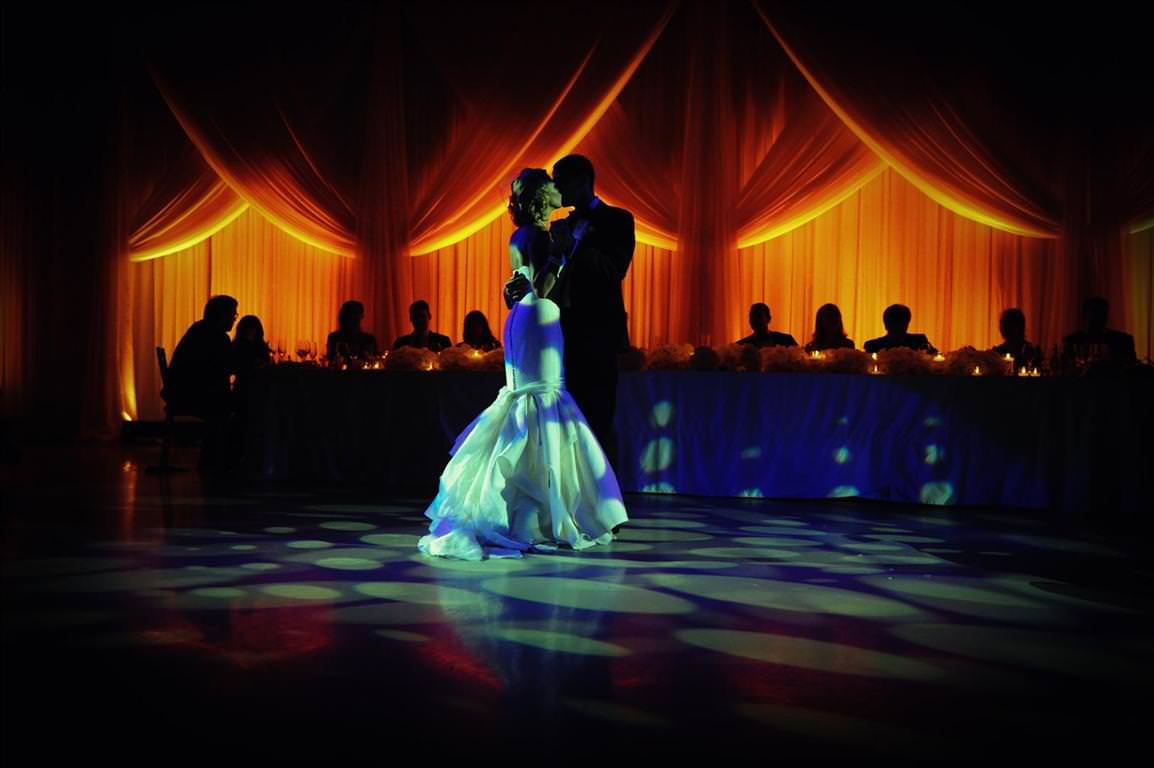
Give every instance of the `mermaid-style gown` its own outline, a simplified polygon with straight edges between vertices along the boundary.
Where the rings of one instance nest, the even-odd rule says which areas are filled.
[[[441,476],[438,493],[424,514],[431,519],[429,534],[421,538],[417,547],[425,554],[479,561],[488,557],[516,557],[534,548],[552,550],[563,543],[577,550],[613,541],[612,528],[628,520],[618,482],[585,418],[564,386],[563,343],[558,304],[530,293],[511,309],[503,330],[506,382],[495,400],[457,438],[451,450],[452,457]]]

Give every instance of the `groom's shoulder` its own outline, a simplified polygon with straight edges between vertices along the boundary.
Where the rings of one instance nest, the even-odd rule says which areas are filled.
[[[634,218],[632,213],[624,208],[609,205],[603,202],[597,208],[602,211],[601,215],[605,218],[620,223],[632,223]]]

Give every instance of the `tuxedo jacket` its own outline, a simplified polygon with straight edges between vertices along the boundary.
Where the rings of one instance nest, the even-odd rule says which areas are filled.
[[[929,342],[924,334],[908,334],[898,337],[885,336],[867,341],[864,346],[864,350],[868,353],[874,353],[893,348],[904,347],[933,354],[937,351]]]
[[[610,345],[617,351],[628,347],[626,316],[621,285],[630,265],[635,246],[634,217],[626,210],[610,206],[602,201],[588,212],[589,227],[567,259],[547,297],[556,302],[561,309],[562,323],[568,345],[571,341]]]

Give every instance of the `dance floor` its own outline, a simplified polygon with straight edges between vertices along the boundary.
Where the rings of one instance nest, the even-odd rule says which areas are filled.
[[[812,755],[862,751],[926,758],[1094,748],[1100,760],[1143,740],[1154,660],[1154,570],[1140,545],[1079,535],[1010,511],[902,506],[840,500],[797,502],[629,494],[630,523],[613,546],[474,563],[431,560],[415,552],[427,497],[367,498],[329,488],[270,487],[205,491],[195,472],[159,478],[142,470],[156,449],[118,445],[74,447],[1,469],[4,482],[3,753],[115,753],[146,748],[159,755],[273,756],[433,756],[448,751],[524,758],[614,750],[748,752],[770,759],[784,752]]]

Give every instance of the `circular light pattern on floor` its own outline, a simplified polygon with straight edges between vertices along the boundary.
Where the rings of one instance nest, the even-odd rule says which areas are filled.
[[[682,542],[710,540],[715,537],[709,534],[677,530],[651,529],[639,529],[631,528],[627,522],[617,534],[617,540],[625,542]]]
[[[910,620],[925,617],[924,612],[901,601],[864,592],[781,580],[699,574],[647,574],[642,577],[648,582],[660,587],[714,600],[793,612],[820,613],[861,618]]]
[[[880,552],[903,552],[907,553],[912,551],[908,548],[900,545],[873,543],[865,543],[848,541],[837,543],[838,548],[857,552],[858,551],[867,553]]]
[[[361,542],[375,546],[388,547],[393,547],[405,549],[416,549],[420,535],[412,534],[382,533],[384,534],[371,534],[359,537]]]
[[[320,528],[328,530],[351,532],[361,532],[373,530],[377,528],[377,526],[367,523],[351,521],[328,521],[318,524]]]
[[[756,560],[789,561],[810,554],[809,552],[797,552],[783,549],[746,546],[748,547],[707,547],[690,550],[688,554],[708,558],[729,558],[741,560]]]
[[[733,539],[733,542],[740,544],[747,544],[752,546],[769,547],[799,548],[818,547],[824,546],[822,541],[813,541],[801,538],[788,538],[764,536],[758,536],[756,537],[738,537]]]
[[[620,657],[630,655],[629,649],[617,644],[568,633],[542,630],[515,628],[500,628],[488,633],[493,637],[553,652],[593,656]]]
[[[876,539],[882,541],[915,544],[938,544],[945,543],[944,539],[917,535],[899,534],[886,534],[864,534],[864,538]]]
[[[743,526],[738,529],[742,532],[780,536],[798,536],[827,537],[833,535],[826,531],[800,528],[793,528],[781,526],[765,526],[755,525],[753,526]]]
[[[487,591],[507,597],[555,606],[609,612],[655,614],[686,614],[695,611],[695,606],[687,600],[644,588],[591,579],[581,579],[558,577],[512,577],[482,581],[480,586]]]
[[[478,620],[489,620],[500,614],[502,606],[498,603],[491,603],[482,608],[476,605],[477,611],[472,613],[461,607],[455,607],[451,610],[446,610],[443,606],[432,604],[393,602],[375,602],[370,604],[341,606],[330,613],[327,618],[336,623],[350,625],[396,627],[429,624],[454,624],[474,618]],[[358,594],[357,600],[364,600]]]
[[[346,558],[371,561],[379,564],[384,562],[405,560],[409,559],[409,553],[389,549],[362,547],[332,547],[322,549],[306,550],[280,558],[281,562],[302,563],[319,565],[321,560]]]
[[[247,594],[243,589],[224,587],[207,587],[190,590],[191,595],[212,599],[230,599],[243,597]]]
[[[941,679],[945,675],[938,667],[924,661],[843,644],[782,635],[733,630],[711,629],[682,629],[674,633],[679,640],[690,645],[734,656],[785,666],[847,675],[921,681],[933,681]]]
[[[483,599],[481,595],[469,590],[437,584],[391,581],[357,583],[353,588],[357,593],[371,597],[413,603],[451,607],[472,605]]]
[[[313,562],[317,566],[336,570],[355,571],[373,570],[382,567],[382,563],[378,561],[364,558],[350,557],[324,557]]]
[[[862,583],[903,597],[924,606],[982,618],[1007,620],[1019,623],[1033,621],[1052,621],[1062,619],[1062,614],[1040,602],[993,588],[979,579],[970,579],[935,577],[931,579],[907,576],[862,578]]]
[[[632,528],[701,528],[706,527],[707,523],[694,520],[670,518],[646,518],[644,519],[631,519],[625,524]]]
[[[330,542],[318,540],[297,540],[289,542],[286,546],[293,549],[307,550],[310,549],[322,549],[336,546]]]
[[[338,590],[328,587],[306,584],[283,583],[285,584],[272,584],[259,587],[260,592],[269,596],[309,602],[320,601],[329,601],[336,600],[342,597],[342,593]]]

